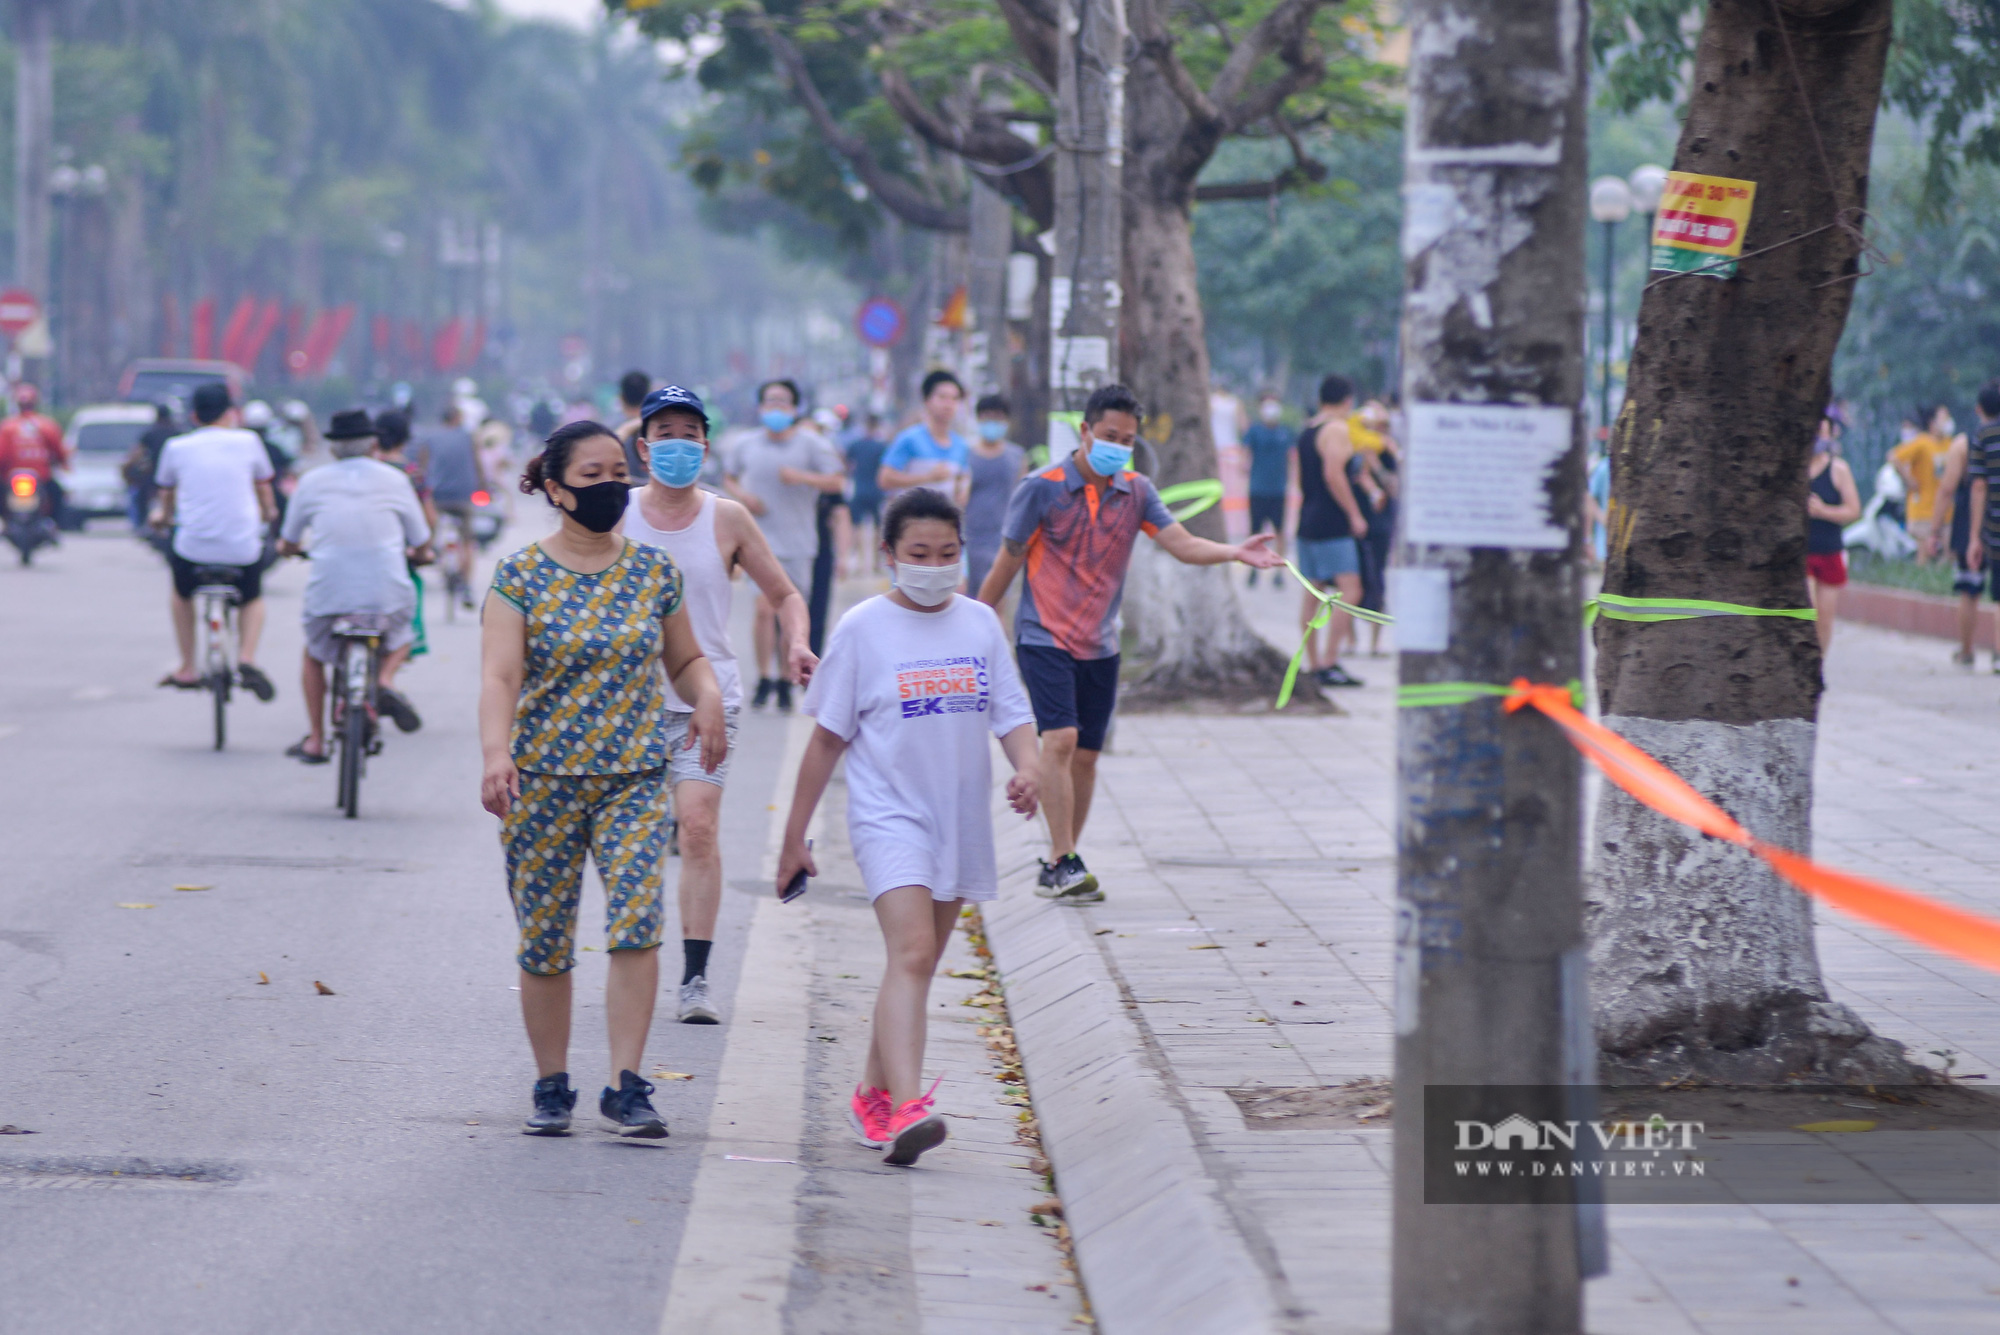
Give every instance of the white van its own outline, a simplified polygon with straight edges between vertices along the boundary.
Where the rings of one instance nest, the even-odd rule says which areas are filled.
[[[133,446],[156,420],[157,410],[152,404],[99,404],[78,409],[71,417],[65,436],[71,463],[59,479],[64,490],[68,522],[79,526],[89,518],[127,515],[128,493],[122,469]]]

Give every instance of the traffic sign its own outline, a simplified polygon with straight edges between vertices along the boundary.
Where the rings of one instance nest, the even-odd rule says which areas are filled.
[[[17,335],[34,323],[40,315],[39,303],[31,292],[20,288],[11,288],[0,292],[0,330],[11,336]]]
[[[900,339],[905,329],[905,315],[896,302],[886,297],[874,297],[863,303],[856,317],[856,329],[863,342],[874,348],[889,348]]]

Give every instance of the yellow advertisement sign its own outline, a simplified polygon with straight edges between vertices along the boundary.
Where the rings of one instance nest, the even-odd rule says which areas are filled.
[[[1751,215],[1756,182],[1676,171],[1669,173],[1655,219],[1650,268],[1684,273],[1697,269],[1721,279],[1734,275]]]

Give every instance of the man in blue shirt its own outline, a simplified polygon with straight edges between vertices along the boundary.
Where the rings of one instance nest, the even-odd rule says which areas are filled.
[[[1272,549],[1283,558],[1286,503],[1293,467],[1293,435],[1282,425],[1282,406],[1276,394],[1268,391],[1261,395],[1256,422],[1244,434],[1244,443],[1250,454],[1248,489],[1249,532],[1252,536],[1268,528],[1277,535]],[[1258,571],[1253,567],[1247,582],[1254,587]],[[1274,583],[1282,587],[1283,579],[1274,579]]]
[[[961,384],[950,371],[934,370],[922,380],[923,418],[897,435],[883,459],[878,478],[881,489],[889,494],[918,486],[930,486],[963,507],[969,464],[969,444],[952,427],[965,395]]]

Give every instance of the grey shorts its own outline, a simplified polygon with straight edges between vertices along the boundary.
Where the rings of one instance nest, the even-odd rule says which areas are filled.
[[[670,753],[668,772],[670,786],[690,779],[724,787],[737,742],[739,709],[729,707],[725,712],[726,734],[730,753],[712,774],[702,768],[699,744],[690,747],[692,711],[666,710],[666,727]]]
[[[1316,584],[1329,584],[1340,575],[1359,575],[1361,571],[1360,551],[1356,540],[1350,536],[1323,540],[1299,539],[1295,543],[1297,562],[1306,579]]]
[[[339,643],[332,633],[334,624],[349,617],[349,613],[323,616],[306,616],[303,621],[306,649],[311,657],[322,664],[333,665],[339,653]],[[389,617],[389,629],[382,641],[382,650],[387,651],[403,648],[413,644],[415,637],[410,614]]]
[[[810,599],[812,594],[814,557],[776,557],[777,561],[801,596]]]

